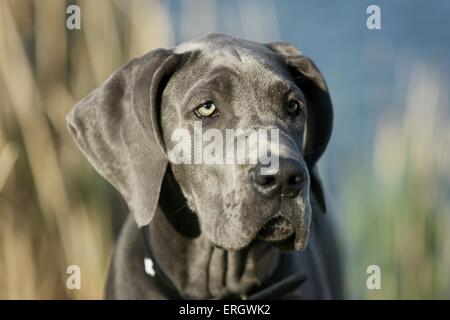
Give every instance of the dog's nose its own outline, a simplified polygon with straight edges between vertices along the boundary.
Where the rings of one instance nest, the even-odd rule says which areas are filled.
[[[303,167],[300,162],[293,159],[280,159],[278,169],[271,172],[266,169],[263,175],[261,171],[262,167],[259,163],[249,171],[249,178],[254,188],[260,193],[266,196],[272,196],[279,193],[283,196],[288,197],[296,197],[302,188],[304,184],[305,175]]]

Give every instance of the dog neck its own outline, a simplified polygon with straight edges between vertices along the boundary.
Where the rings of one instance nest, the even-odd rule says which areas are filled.
[[[189,209],[178,184],[169,168],[163,181],[160,196],[159,207],[152,222],[149,227],[149,234],[152,251],[157,262],[183,298],[201,299],[222,298],[229,296],[240,297],[256,286],[260,285],[274,273],[280,258],[280,251],[263,242],[253,242],[246,248],[236,251],[230,251],[215,247],[201,231],[196,214]]]
[[[179,233],[168,220],[162,210],[158,210],[149,228],[149,234],[152,252],[159,265],[166,275],[175,286],[183,298],[192,299],[217,299],[229,297],[242,297],[252,289],[260,285],[272,275],[278,265],[280,255],[279,251],[263,242],[256,242],[239,251],[230,251],[215,247],[202,233],[197,238],[188,238]]]

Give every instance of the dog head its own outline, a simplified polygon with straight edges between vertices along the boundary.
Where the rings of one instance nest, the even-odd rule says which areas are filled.
[[[125,198],[139,226],[150,223],[157,206],[162,182],[168,164],[191,210],[197,215],[201,230],[215,245],[228,249],[241,249],[257,238],[268,241],[282,248],[302,250],[306,247],[311,219],[311,193],[325,212],[324,197],[315,165],[325,149],[331,134],[332,120],[332,105],[324,79],[314,64],[292,45],[284,43],[259,44],[219,34],[213,34],[204,38],[185,43],[172,50],[159,49],[132,61],[114,73],[105,83],[76,105],[67,118],[68,126],[78,145],[93,165]]]

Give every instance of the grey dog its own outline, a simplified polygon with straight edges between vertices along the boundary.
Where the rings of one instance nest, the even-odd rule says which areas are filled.
[[[121,232],[111,263],[106,286],[106,299],[240,299],[270,287],[292,274],[304,274],[302,284],[274,298],[301,299],[318,299],[341,298],[342,290],[338,248],[326,210],[324,192],[315,166],[328,144],[332,127],[332,104],[324,78],[316,66],[293,45],[286,43],[261,44],[221,34],[213,34],[184,43],[173,49],[156,49],[139,58],[134,59],[111,75],[104,83],[76,105],[67,117],[68,127],[76,142],[94,168],[116,188],[125,199],[134,218],[128,218]],[[177,128],[182,127],[192,131],[194,121],[202,121],[203,128],[278,128],[280,133],[279,169],[271,174],[262,174],[260,165],[173,164],[166,154],[175,146],[170,134]],[[151,258],[149,268],[143,267],[146,256]]]

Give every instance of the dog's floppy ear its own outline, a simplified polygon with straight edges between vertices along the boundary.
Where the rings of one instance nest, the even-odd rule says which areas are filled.
[[[102,85],[76,104],[66,119],[68,128],[78,146],[96,170],[118,190],[125,199],[139,226],[147,225],[151,220],[157,207],[161,185],[168,162],[164,149],[159,128],[158,111],[162,89],[170,76],[176,69],[180,61],[180,55],[175,54],[168,50],[157,49],[131,61],[123,67],[113,73]]]
[[[307,133],[304,154],[305,160],[308,166],[311,177],[311,188],[320,205],[323,212],[327,211],[323,189],[315,165],[325,150],[330,138],[332,129],[333,115],[332,103],[325,80],[319,70],[311,60],[302,54],[298,48],[288,43],[277,42],[266,45],[271,49],[281,55],[284,60],[297,84],[304,94],[306,99],[307,107]]]

